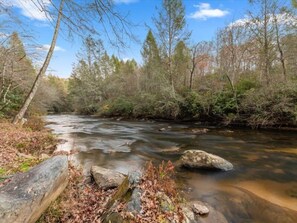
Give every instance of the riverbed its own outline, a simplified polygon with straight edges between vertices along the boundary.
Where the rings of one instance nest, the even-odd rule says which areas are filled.
[[[229,222],[235,223],[248,222],[278,222],[282,223],[297,222],[297,132],[289,131],[238,129],[233,129],[210,127],[207,133],[200,134],[198,130],[202,128],[198,123],[181,123],[146,121],[126,121],[71,115],[50,115],[45,117],[48,123],[47,127],[53,130],[64,143],[59,144],[57,150],[70,151],[76,151],[71,159],[81,164],[86,175],[92,165],[98,165],[125,173],[134,170],[143,168],[148,161],[152,161],[157,164],[163,160],[176,162],[185,150],[197,149],[218,155],[230,161],[234,166],[234,170],[229,172],[193,171],[186,169],[176,169],[176,179],[180,189],[189,200],[200,200],[207,203],[223,214]]]

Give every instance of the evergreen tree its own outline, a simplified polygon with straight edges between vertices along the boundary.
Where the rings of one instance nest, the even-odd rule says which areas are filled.
[[[190,54],[189,50],[183,41],[180,41],[177,45],[175,49],[173,59],[174,63],[174,67],[173,78],[175,84],[175,88],[182,89],[182,88],[187,86],[188,80],[187,73],[189,66],[190,58]]]
[[[157,45],[156,41],[151,30],[149,30],[141,52],[143,59],[144,63],[143,68],[143,88],[147,91],[151,93],[156,91],[157,89],[158,81],[161,81],[161,78],[157,78],[162,75],[161,66],[161,61],[159,49]]]

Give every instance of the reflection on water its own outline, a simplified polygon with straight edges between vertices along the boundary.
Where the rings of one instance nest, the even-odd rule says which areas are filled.
[[[223,129],[211,128],[207,134],[198,134],[193,130],[200,127],[194,124],[154,122],[148,121],[143,122],[121,121],[69,115],[52,115],[46,117],[49,127],[62,139],[67,141],[59,146],[57,150],[76,150],[80,152],[73,157],[82,164],[86,173],[92,165],[99,165],[126,173],[132,170],[142,168],[147,161],[152,160],[157,163],[163,160],[169,160],[176,161],[185,150],[192,149],[199,149],[222,156],[234,164],[236,170],[229,172],[222,172],[192,171],[181,169],[177,171],[177,178],[181,188],[191,200],[199,199],[208,203],[225,215],[229,222],[297,222],[297,149],[296,132],[256,131],[237,129],[231,131]]]

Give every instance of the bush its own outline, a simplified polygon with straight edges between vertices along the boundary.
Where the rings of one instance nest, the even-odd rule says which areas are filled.
[[[178,99],[172,98],[168,98],[170,99],[163,99],[156,102],[155,111],[155,113],[156,117],[166,119],[176,119],[180,114],[181,113],[180,108],[179,106],[180,102]]]
[[[214,116],[224,118],[226,115],[229,116],[232,114],[236,114],[237,112],[237,99],[231,91],[223,91],[214,95],[214,102],[212,112]]]
[[[191,91],[192,92],[187,92],[184,98],[180,103],[180,108],[181,118],[198,118],[200,114],[204,111],[203,110],[201,102],[201,96],[199,95],[195,92]]]
[[[135,103],[133,111],[133,116],[136,117],[152,118],[155,117],[155,111],[156,103],[157,99],[155,95],[147,94],[140,94],[140,95],[135,97],[134,100]]]
[[[127,117],[132,115],[134,106],[132,102],[127,98],[118,98],[116,99],[108,102],[101,106],[100,111],[99,109],[99,114],[107,116],[127,116]]]
[[[265,126],[288,125],[296,125],[297,113],[296,105],[297,103],[297,89],[295,85],[288,86],[280,85],[278,86],[273,86],[268,88],[254,89],[249,90],[246,94],[241,103],[240,109],[243,117],[244,117],[247,124],[253,127]]]

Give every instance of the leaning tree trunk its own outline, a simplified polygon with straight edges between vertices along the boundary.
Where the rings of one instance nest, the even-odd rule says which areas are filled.
[[[24,116],[26,112],[36,93],[42,79],[42,77],[45,73],[47,69],[53,54],[55,48],[58,35],[60,27],[60,25],[62,17],[62,12],[64,0],[61,0],[59,8],[58,16],[54,32],[53,37],[50,48],[48,52],[45,60],[42,66],[37,75],[32,87],[23,104],[20,110],[13,120],[13,124],[18,124],[22,119]]]

